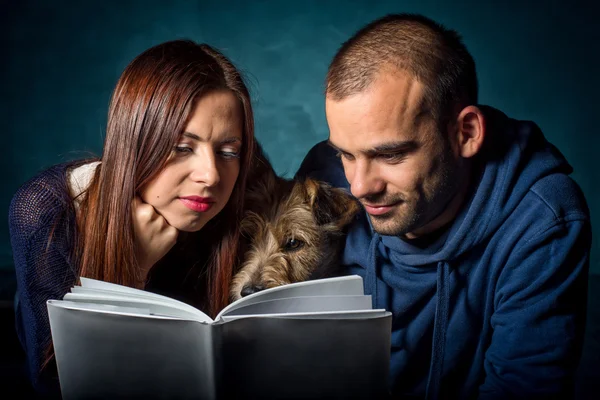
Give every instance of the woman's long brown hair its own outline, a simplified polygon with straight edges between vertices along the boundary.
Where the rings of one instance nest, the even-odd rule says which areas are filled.
[[[240,171],[229,201],[222,211],[210,221],[210,226],[218,228],[219,235],[203,235],[209,242],[203,241],[197,246],[208,246],[211,255],[207,267],[208,285],[206,294],[208,313],[213,317],[228,304],[230,283],[237,260],[239,233],[239,223],[242,212],[247,175],[254,148],[254,122],[249,92],[240,73],[224,55],[210,46],[187,40],[175,40],[152,47],[135,58],[126,68],[115,87],[110,103],[102,162],[97,168],[87,190],[82,194],[77,217],[77,243],[72,256],[79,269],[79,275],[133,287],[143,288],[134,248],[134,234],[132,222],[124,225],[123,221],[132,221],[132,200],[141,187],[155,177],[165,166],[174,147],[178,142],[196,102],[201,96],[216,90],[229,90],[235,94],[242,106],[244,118]],[[46,369],[55,355],[51,340],[41,370]]]
[[[118,81],[111,100],[102,160],[81,203],[78,215],[79,244],[76,258],[80,267],[80,275],[133,287],[143,287],[134,250],[134,236],[132,224],[124,224],[123,221],[132,221],[132,200],[141,188],[161,171],[184,130],[190,113],[199,97],[214,90],[231,90],[240,101],[244,114],[243,144],[239,175],[229,202],[216,218],[223,234],[207,245],[214,249],[208,267],[208,312],[213,316],[227,304],[229,286],[237,256],[239,233],[237,228],[241,213],[247,173],[254,146],[254,125],[249,93],[240,74],[228,59],[212,47],[183,39],[160,44],[142,53],[129,64]]]

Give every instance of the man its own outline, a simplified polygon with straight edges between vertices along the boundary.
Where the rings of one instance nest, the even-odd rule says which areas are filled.
[[[574,375],[580,357],[585,322],[591,229],[588,209],[579,187],[568,176],[572,169],[557,149],[547,141],[535,123],[512,120],[498,110],[477,105],[477,82],[474,61],[457,34],[420,15],[390,15],[367,25],[343,45],[331,63],[326,80],[326,114],[330,132],[329,142],[317,144],[308,154],[296,176],[310,176],[350,190],[365,208],[348,232],[343,260],[350,272],[363,275],[366,292],[372,294],[375,308],[385,308],[393,312],[390,382],[392,394],[418,398],[567,398],[572,395]]]

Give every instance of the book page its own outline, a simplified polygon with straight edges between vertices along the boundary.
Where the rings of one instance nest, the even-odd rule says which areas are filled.
[[[116,284],[94,279],[81,277],[80,280],[82,285],[74,287],[80,287],[86,289],[100,290],[110,292],[117,292],[126,295],[134,295],[146,298],[159,299],[170,302],[182,303],[179,301],[171,298],[167,296],[161,295],[143,290],[129,287],[122,285]]]
[[[81,286],[75,286],[71,289],[71,293],[90,295],[99,300],[106,297],[114,300],[116,298],[124,300],[130,298],[134,298],[139,300],[146,299],[151,300],[150,304],[161,305],[165,307],[170,307],[177,310],[186,311],[194,315],[202,318],[202,322],[214,322],[209,316],[196,308],[184,302],[165,296],[138,289],[116,284],[88,278],[81,277]],[[71,298],[76,299],[77,297]]]
[[[84,303],[61,300],[47,300],[47,306],[67,308],[77,310],[84,310],[102,312],[123,315],[127,315],[150,316],[150,310],[136,307],[127,307],[103,304]]]
[[[166,304],[170,304],[192,310],[197,310],[196,308],[184,302],[162,295],[155,295],[152,293],[141,291],[145,294],[124,292],[112,290],[100,289],[77,286],[73,286],[70,291],[72,293],[92,295],[96,296],[100,298],[104,296],[116,296],[120,298],[131,298],[152,300],[153,301]]]
[[[224,323],[236,320],[250,318],[266,318],[289,319],[304,319],[323,320],[346,319],[364,319],[388,317],[392,314],[384,309],[371,309],[356,311],[352,310],[346,311],[334,311],[312,312],[285,313],[263,314],[225,315],[220,319]]]
[[[353,295],[364,295],[363,282],[362,278],[356,274],[349,276],[344,276],[299,282],[268,289],[258,292],[242,298],[232,303],[226,307],[219,313],[215,319],[216,322],[222,316],[240,307],[251,304],[263,301],[294,297],[318,296]]]
[[[348,311],[368,310],[372,309],[372,303],[371,296],[362,295],[364,296],[323,296],[297,297],[281,299],[268,300],[242,306],[227,313],[227,316],[237,315],[256,314],[291,313],[305,312]]]
[[[156,299],[144,298],[132,296],[125,294],[114,294],[100,291],[99,293],[66,293],[62,300],[84,303],[103,304],[124,307],[141,308],[148,309],[151,314],[163,315],[173,317],[183,318],[206,323],[213,323],[212,319],[199,310],[184,303],[171,303]]]

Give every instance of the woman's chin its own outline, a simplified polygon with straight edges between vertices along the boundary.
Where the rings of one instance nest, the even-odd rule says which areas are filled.
[[[178,231],[183,232],[192,233],[200,231],[206,224],[210,219],[201,219],[203,220],[187,221],[179,221],[172,223],[169,221],[167,221],[171,226],[175,227]]]

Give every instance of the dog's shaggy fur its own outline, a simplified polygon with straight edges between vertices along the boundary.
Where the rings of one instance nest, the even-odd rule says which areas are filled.
[[[311,179],[300,181],[289,180],[277,176],[268,160],[258,147],[254,166],[248,182],[244,215],[241,226],[242,234],[242,263],[232,282],[230,293],[232,301],[260,290],[295,282],[332,276],[339,273],[339,259],[344,237],[344,229],[358,212],[359,204],[352,196],[345,191]]]

